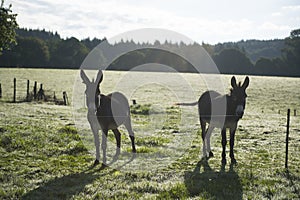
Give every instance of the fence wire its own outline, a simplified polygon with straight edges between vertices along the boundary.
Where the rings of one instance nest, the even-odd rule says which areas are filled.
[[[15,81],[13,79],[11,82],[5,83],[1,83],[1,96],[0,101],[7,102],[29,102],[35,100],[41,100],[49,102],[53,102],[57,104],[69,104],[69,100],[65,91],[55,91],[43,84],[38,82],[20,78]],[[64,98],[66,98],[66,102],[64,102]]]

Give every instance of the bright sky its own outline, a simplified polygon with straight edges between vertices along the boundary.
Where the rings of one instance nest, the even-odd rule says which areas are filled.
[[[220,42],[225,42],[252,39],[281,39],[289,36],[291,30],[300,28],[300,0],[294,0],[190,0],[101,0],[61,0],[57,1],[53,0],[5,0],[5,5],[12,4],[12,11],[18,14],[17,21],[21,27],[36,29],[45,29],[51,31],[57,31],[63,38],[73,36],[79,39],[90,37],[91,38],[110,38],[127,31],[144,28],[161,28],[166,29],[180,33],[199,43],[203,42],[213,44]]]

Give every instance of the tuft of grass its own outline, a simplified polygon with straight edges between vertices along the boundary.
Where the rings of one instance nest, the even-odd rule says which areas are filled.
[[[80,137],[78,133],[78,131],[74,126],[70,126],[66,125],[67,126],[64,126],[58,129],[58,133],[62,135],[64,137],[71,138],[69,139],[80,141]]]
[[[172,187],[167,189],[164,191],[160,192],[158,196],[157,195],[157,199],[186,199],[189,195],[188,196],[188,191],[185,185],[186,184],[181,183],[177,183],[174,185],[172,185]]]
[[[63,127],[58,129],[58,133],[74,134],[78,134],[78,132],[76,128],[75,127],[66,125],[67,126],[63,126]]]
[[[170,142],[170,139],[162,135],[160,136],[152,136],[142,137],[137,140],[136,143],[139,146],[151,146],[149,147],[162,146]]]
[[[130,107],[130,111],[132,114],[143,115],[148,115],[150,114],[151,104],[134,104],[136,105],[131,105]]]
[[[142,147],[138,147],[136,150],[136,153],[155,153],[159,151],[157,148],[153,147],[149,146],[151,147],[144,146],[140,146]],[[129,147],[124,151],[128,152],[132,152],[132,148],[130,147]]]

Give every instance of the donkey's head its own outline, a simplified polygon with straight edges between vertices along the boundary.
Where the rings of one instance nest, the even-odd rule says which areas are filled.
[[[245,106],[247,94],[246,93],[246,88],[248,87],[249,83],[249,77],[247,76],[244,81],[242,85],[240,81],[237,85],[236,78],[233,76],[231,80],[231,87],[232,85],[231,94],[232,102],[233,102],[235,109],[235,115],[241,119],[244,113]]]
[[[99,98],[100,92],[99,86],[103,79],[103,74],[101,70],[100,69],[95,80],[93,78],[91,82],[89,79],[83,70],[81,70],[80,73],[82,79],[84,84],[86,85],[86,91],[85,89],[87,107],[89,112],[95,112],[98,106],[99,106],[100,96]]]

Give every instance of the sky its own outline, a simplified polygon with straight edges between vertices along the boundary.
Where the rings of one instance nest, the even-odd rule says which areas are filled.
[[[19,26],[23,28],[40,29],[44,29],[48,31],[58,32],[62,38],[75,37],[79,39],[90,38],[111,38],[128,31],[146,28],[166,29],[183,35],[198,43],[205,42],[205,43],[214,44],[221,42],[234,42],[242,40],[255,39],[261,40],[278,39],[282,39],[289,36],[291,30],[300,28],[300,0],[249,0],[245,1],[241,0],[68,0],[5,0],[5,6],[12,4],[12,8],[13,12],[18,14],[17,19]]]

